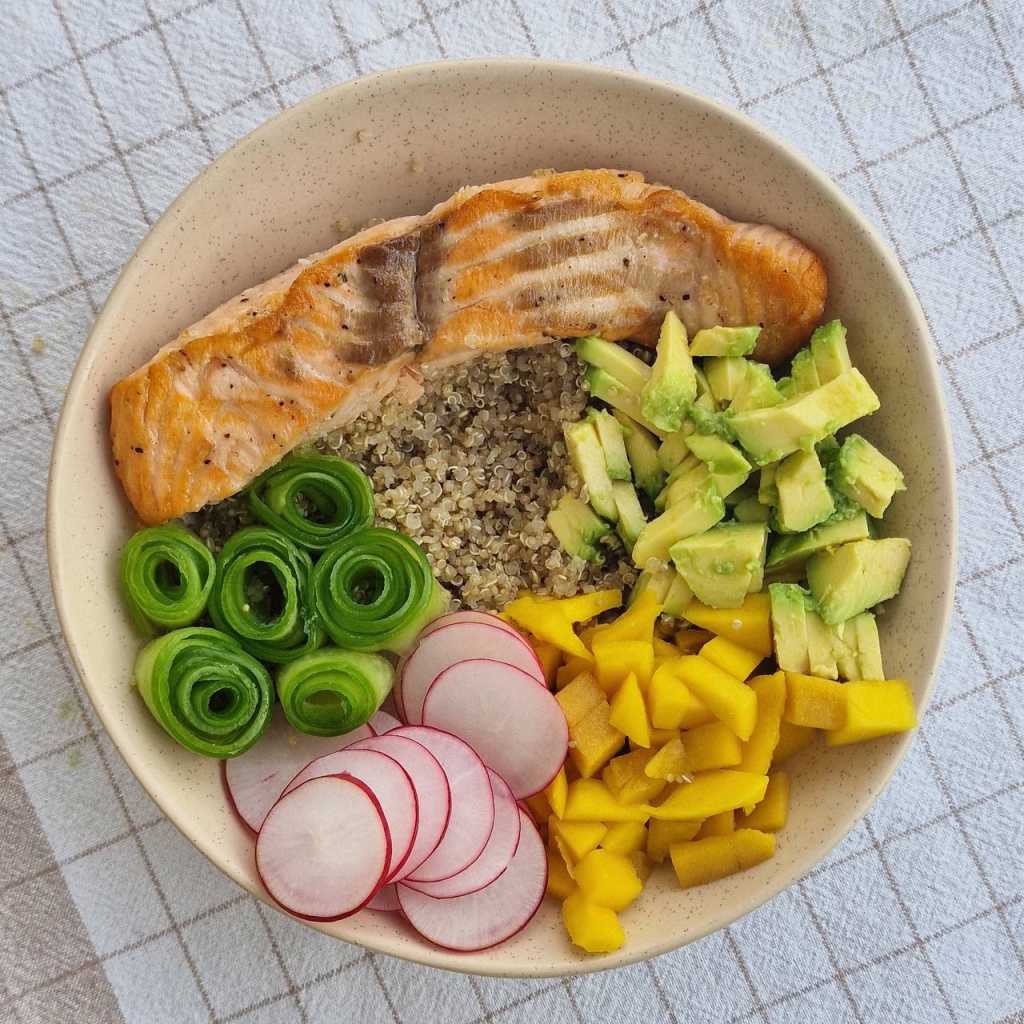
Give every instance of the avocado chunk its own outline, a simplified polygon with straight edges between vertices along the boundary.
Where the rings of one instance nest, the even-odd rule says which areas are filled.
[[[704,370],[711,394],[717,403],[726,404],[732,401],[747,375],[748,360],[738,357],[720,357],[705,360]]]
[[[664,485],[665,473],[658,460],[658,443],[653,435],[625,414],[615,409],[614,414],[622,429],[626,451],[636,486],[652,500],[658,495]]]
[[[662,324],[657,349],[656,359],[649,378],[641,393],[641,405],[644,416],[661,429],[669,432],[679,430],[690,404],[697,398],[697,383],[694,365],[688,347],[686,330],[675,311],[669,310]]]
[[[838,678],[845,680],[855,680],[860,678],[857,657],[857,639],[854,625],[856,618],[847,622],[825,627],[831,631],[833,655],[836,661]]]
[[[689,409],[689,418],[692,422],[696,432],[706,435],[717,435],[728,441],[735,441],[735,434],[731,425],[731,413],[727,411],[718,411],[715,407],[710,391],[700,397]]]
[[[831,472],[831,482],[838,491],[855,502],[877,519],[883,516],[896,492],[905,490],[904,477],[898,466],[860,435],[852,434],[845,439],[834,460]]]
[[[569,455],[587,490],[590,503],[598,514],[609,521],[616,522],[618,515],[612,488],[612,482],[607,471],[604,452],[593,424],[585,420],[565,425],[563,431]]]
[[[628,602],[631,606],[644,591],[650,590],[658,604],[663,606],[667,594],[677,573],[672,567],[665,566],[657,568],[644,569],[639,575],[635,584],[629,596]]]
[[[609,373],[638,396],[651,376],[650,366],[618,344],[593,336],[578,339],[575,344],[576,355],[585,362]]]
[[[713,481],[706,465],[697,460],[694,466],[682,462],[675,473],[670,475],[666,486],[655,501],[655,506],[658,510],[670,507],[688,499],[692,495],[706,485],[709,480]]]
[[[748,355],[753,351],[761,330],[760,326],[736,327],[717,326],[712,328],[705,328],[696,333],[690,346],[692,356],[723,357],[739,357]]]
[[[734,413],[750,409],[766,408],[780,404],[784,401],[784,397],[779,390],[768,367],[759,363],[747,361],[745,377],[737,389],[729,410]]]
[[[759,502],[756,496],[751,496],[744,499],[734,506],[733,513],[737,522],[758,522],[767,523],[771,515],[771,510],[769,506],[763,505]]]
[[[686,421],[681,429],[668,435],[658,449],[658,457],[659,463],[665,472],[669,473],[691,453],[686,442],[686,437],[695,432],[692,422]]]
[[[825,437],[862,416],[870,414],[879,408],[879,400],[859,370],[852,368],[833,380],[808,393],[799,395],[773,407],[739,412],[731,416],[730,427],[742,446],[756,464],[761,465],[776,461],[799,449],[807,450]]]
[[[663,603],[663,614],[673,618],[682,618],[686,609],[690,604],[693,598],[693,593],[683,577],[674,569],[669,569],[672,575],[672,581]]]
[[[816,611],[808,609],[806,613],[806,625],[809,674],[823,678],[836,679],[838,674],[833,628],[825,624]]]
[[[815,451],[798,451],[785,458],[779,465],[775,479],[779,497],[777,512],[778,523],[782,530],[788,532],[804,532],[827,518],[834,512],[834,502],[827,484],[824,470]]]
[[[564,549],[571,555],[597,564],[603,560],[600,543],[611,531],[611,527],[601,519],[585,504],[575,496],[566,494],[562,497],[554,509],[550,510],[547,516],[547,523],[551,531]]]
[[[631,469],[625,446],[623,431],[618,421],[608,411],[588,408],[586,418],[594,425],[604,454],[608,476],[614,481],[628,481],[632,479]]]
[[[634,564],[641,569],[645,569],[651,559],[662,561],[668,560],[670,547],[680,540],[707,530],[724,517],[725,509],[724,503],[711,479],[707,479],[701,487],[685,500],[668,509],[645,526],[633,547],[632,556]]]
[[[810,342],[810,349],[819,383],[827,383],[852,367],[846,341],[846,327],[837,319],[819,327],[813,332]]]
[[[885,680],[877,625],[875,617],[871,612],[863,612],[846,624],[848,629],[852,626],[855,633],[857,654],[857,678],[863,680]]]
[[[770,507],[777,507],[779,498],[778,489],[775,482],[778,466],[775,462],[762,467],[760,472],[758,492],[758,501]]]
[[[707,465],[712,473],[748,474],[751,470],[750,464],[739,449],[717,436],[703,435],[694,433],[686,439],[687,446],[691,452]]]
[[[797,394],[808,393],[818,388],[822,383],[818,375],[812,352],[809,348],[803,348],[794,357],[791,364],[791,377],[793,390]]]
[[[641,409],[639,396],[611,374],[597,366],[590,366],[584,376],[584,385],[592,396],[601,400],[630,417],[652,433],[659,436],[665,434],[646,419]]]
[[[770,547],[766,564],[768,570],[802,566],[806,559],[821,550],[851,541],[871,538],[870,525],[866,514],[862,511],[850,518],[821,524],[805,532],[780,536]]]
[[[636,540],[647,521],[633,484],[627,481],[615,480],[612,484],[612,491],[618,515],[617,530],[627,550],[631,551]]]
[[[804,674],[809,672],[808,636],[806,619],[808,610],[813,611],[810,595],[796,583],[772,583],[769,588],[772,627],[776,662],[781,670]]]
[[[722,608],[739,607],[750,590],[752,581],[763,575],[763,566],[767,529],[764,524],[722,523],[703,533],[677,542],[669,549],[672,560],[697,599],[709,607]]]
[[[894,596],[899,592],[911,554],[911,542],[903,538],[857,540],[816,554],[807,562],[807,579],[820,614],[826,623],[833,624],[844,621]]]

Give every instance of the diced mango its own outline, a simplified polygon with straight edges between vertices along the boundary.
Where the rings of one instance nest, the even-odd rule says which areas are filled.
[[[669,852],[669,848],[676,843],[692,840],[700,830],[702,822],[696,821],[677,821],[653,819],[649,822],[647,830],[646,854],[653,862],[662,863]]]
[[[598,683],[606,693],[611,693],[624,682],[628,675],[635,675],[642,688],[646,689],[653,673],[654,665],[653,645],[650,640],[611,640],[602,635],[593,642],[593,652]]]
[[[653,676],[647,692],[647,699],[651,722],[655,728],[664,729],[690,728],[711,721],[714,717],[701,701],[697,699],[674,671],[680,659],[660,665]]]
[[[683,656],[677,664],[676,672],[691,691],[719,720],[723,722],[742,740],[748,740],[755,725],[757,714],[757,697],[746,684],[700,656]]]
[[[601,702],[592,709],[584,718],[569,728],[570,744],[569,752],[571,760],[582,778],[587,779],[596,774],[610,758],[618,752],[625,739],[624,734],[610,723],[611,707],[603,697]]]
[[[712,639],[713,634],[706,630],[691,628],[684,628],[677,631],[675,635],[675,645],[683,654],[696,654],[706,643]]]
[[[576,866],[575,880],[585,897],[596,904],[618,911],[624,910],[635,900],[642,890],[642,884],[629,857],[602,849],[595,849],[587,854]]]
[[[590,902],[578,888],[563,901],[561,912],[563,921],[572,943],[589,953],[609,953],[621,948],[625,940],[624,932],[614,911]]]
[[[756,865],[771,857],[775,850],[775,836],[746,827],[727,835],[674,844],[670,850],[673,867],[681,887],[687,888],[715,881]]]
[[[636,851],[644,848],[648,836],[644,822],[626,822],[612,823],[599,845],[601,848],[620,855],[627,856]]]
[[[560,649],[553,644],[535,641],[531,641],[531,645],[536,655],[549,689],[555,685],[558,671],[562,664],[563,655]]]
[[[619,802],[601,780],[584,778],[569,783],[565,815],[563,821],[596,822],[646,821],[652,812],[648,805],[638,804],[629,805]]]
[[[828,679],[795,673],[786,673],[786,684],[787,694],[784,715],[785,720],[793,724],[832,730],[842,727],[846,718],[846,700],[844,692],[847,685]]]
[[[650,725],[647,715],[646,705],[636,676],[630,673],[615,693],[611,701],[610,724],[628,737],[633,742],[642,747],[650,747]]]
[[[599,704],[606,702],[606,697],[591,673],[587,672],[579,675],[555,695],[570,729],[584,718]]]
[[[741,646],[721,636],[716,636],[700,649],[700,655],[734,677],[742,681],[746,680],[763,659],[762,655]]]
[[[552,600],[549,603],[557,606],[559,612],[571,622],[577,623],[588,621],[598,615],[622,605],[623,601],[622,591],[618,589],[606,589],[589,593],[580,594],[573,597]]]
[[[560,900],[564,899],[575,889],[575,884],[569,873],[568,868],[562,856],[558,851],[547,850],[548,871],[546,893]]]
[[[653,754],[644,767],[645,774],[653,779],[679,782],[688,773],[687,766],[688,762],[684,745],[681,739],[678,735]]]
[[[906,681],[901,679],[885,681],[858,681],[845,683],[842,687],[846,700],[845,723],[826,733],[827,745],[835,746],[868,740],[909,730],[915,727],[917,723],[912,693]]]
[[[652,749],[659,749],[673,739],[679,737],[679,729],[656,728],[652,726],[650,732]]]
[[[608,826],[598,821],[565,821],[551,816],[548,821],[549,835],[551,841],[562,854],[570,868],[581,859],[601,842],[608,830]]]
[[[567,795],[567,780],[564,765],[549,784],[542,792],[547,800],[552,812],[556,817],[560,818],[564,815],[565,803]]]
[[[601,641],[642,641],[651,644],[654,634],[654,626],[662,610],[662,606],[652,590],[645,589],[635,599],[628,609],[604,629],[601,636]]]
[[[645,772],[645,767],[654,755],[651,751],[640,749],[614,758],[603,768],[602,779],[615,798],[623,803],[648,803],[659,795],[666,785],[663,779],[649,776]]]
[[[772,642],[770,624],[770,603],[768,593],[748,594],[741,607],[729,609],[713,609],[693,600],[683,615],[688,621],[766,657],[772,653]]]
[[[653,642],[654,655],[656,663],[661,660],[674,659],[679,656],[679,649],[673,644],[655,635]]]
[[[766,832],[777,832],[785,826],[788,815],[790,791],[790,777],[784,770],[771,773],[764,798],[756,805],[752,811],[741,818],[741,827],[757,829]]]
[[[815,729],[805,726],[795,725],[783,719],[780,726],[779,740],[774,752],[772,764],[777,765],[798,753],[812,744],[817,733]]]
[[[662,803],[649,809],[655,819],[701,821],[713,815],[749,804],[756,804],[763,798],[768,782],[767,777],[726,769],[705,772],[695,777],[692,782],[679,784]]]
[[[505,607],[504,614],[516,624],[524,629],[539,641],[551,644],[568,654],[591,660],[591,655],[574,631],[572,621],[556,608],[559,602],[551,599],[546,600],[527,594],[516,599]]]
[[[718,836],[731,834],[735,829],[734,822],[735,812],[731,809],[709,817],[703,822],[700,829],[695,838],[699,840],[711,836]]]
[[[713,722],[685,732],[681,736],[687,766],[685,770],[688,774],[739,765],[742,758],[742,743],[728,727],[720,722]]]

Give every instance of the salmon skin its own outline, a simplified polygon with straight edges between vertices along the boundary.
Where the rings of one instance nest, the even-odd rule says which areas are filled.
[[[116,472],[142,523],[158,524],[234,494],[298,444],[351,421],[397,388],[416,398],[419,369],[451,364],[472,356],[592,334],[653,344],[666,311],[674,308],[690,332],[718,324],[763,326],[754,356],[772,364],[786,359],[804,342],[822,314],[828,287],[820,258],[797,239],[775,227],[734,222],[678,191],[646,183],[640,173],[591,170],[547,174],[463,189],[422,217],[404,217],[371,227],[230,300],[163,347],[149,362],[117,383],[111,391],[111,438]]]

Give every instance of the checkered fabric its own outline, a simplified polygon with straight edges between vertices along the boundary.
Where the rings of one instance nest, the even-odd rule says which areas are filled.
[[[867,1022],[1024,1022],[1024,690],[1024,440],[1018,404],[1024,391],[1024,6],[1020,0],[576,0],[572,4],[538,0],[199,0],[10,0],[0,6],[0,446],[0,587],[0,1021],[7,1022],[424,1022]],[[919,293],[931,325],[955,434],[962,522],[955,616],[939,686],[909,755],[883,798],[838,849],[805,879],[738,923],[681,951],[626,969],[569,981],[501,981],[431,971],[330,940],[263,907],[221,876],[159,815],[106,739],[78,687],[58,633],[48,587],[42,531],[46,468],[54,423],[76,355],[120,267],[164,207],[207,162],[276,111],[334,82],[408,62],[488,54],[567,58],[638,70],[692,87],[750,114],[801,149],[837,180],[889,241]]]

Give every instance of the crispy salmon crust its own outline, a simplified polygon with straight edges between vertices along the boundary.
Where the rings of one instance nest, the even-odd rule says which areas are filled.
[[[653,344],[665,312],[674,308],[690,332],[717,324],[763,326],[755,356],[773,364],[791,356],[821,318],[827,293],[827,276],[819,258],[797,239],[771,226],[736,223],[677,191],[646,183],[639,173],[600,170],[545,174],[462,190],[422,217],[403,217],[368,229],[230,300],[181,334],[111,391],[111,436],[116,472],[141,521],[157,524],[234,494],[299,443],[352,420],[398,387],[415,397],[419,368],[443,366],[474,355],[592,334]]]

